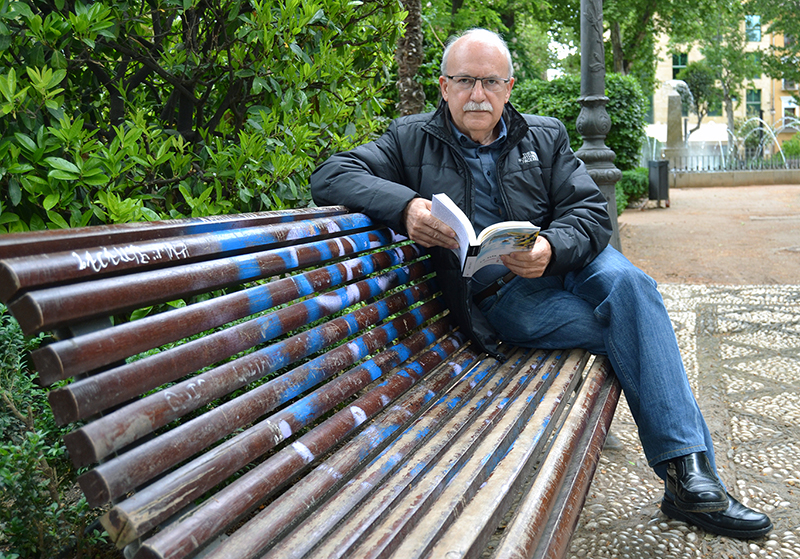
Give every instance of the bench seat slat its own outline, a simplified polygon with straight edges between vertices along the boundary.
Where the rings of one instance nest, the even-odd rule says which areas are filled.
[[[454,555],[467,558],[479,557],[497,527],[510,508],[511,502],[522,488],[540,451],[539,446],[547,440],[540,438],[540,434],[545,428],[547,407],[564,406],[568,400],[573,412],[564,417],[558,413],[559,425],[549,425],[549,429],[565,431],[572,438],[574,426],[580,434],[580,426],[572,424],[574,418],[580,417],[587,399],[569,398],[589,356],[587,352],[576,350],[570,357],[573,361],[565,364],[554,384],[561,382],[567,387],[566,392],[550,391],[530,421],[519,434],[519,439],[513,448],[488,478],[479,498],[473,499],[455,521],[446,526],[446,531],[431,542],[431,555],[436,556]],[[555,454],[560,461],[551,460],[553,448],[548,453],[545,463],[539,466],[529,495],[536,493],[543,484],[552,490],[540,492],[537,509],[529,510],[545,520],[555,501],[553,488],[559,487],[565,470],[561,461],[567,460],[573,448],[563,448]],[[399,549],[395,557],[404,557]],[[556,435],[554,445],[558,445],[560,440]]]
[[[348,209],[342,206],[329,206],[325,207],[293,209],[253,213],[202,217],[163,221],[138,222],[31,232],[8,235],[0,235],[0,259],[13,258],[35,254],[50,253],[83,248],[128,243],[215,231],[298,221],[350,213]]]
[[[164,546],[171,550],[163,555],[177,559],[184,556],[212,538],[228,525],[263,502],[286,481],[332,448],[345,436],[382,410],[413,386],[463,345],[464,339],[457,334],[442,339],[418,357],[296,441],[215,494],[215,498],[206,501],[181,523],[179,532],[164,538],[165,530],[150,539],[160,543],[144,546],[153,549]],[[202,492],[182,487],[180,495],[170,491],[170,501],[164,500],[164,491],[150,491],[161,484],[161,480],[115,506],[103,519],[103,524],[115,542],[140,536],[187,504]],[[353,467],[358,466],[362,458],[392,434],[391,430],[371,430],[358,440],[365,446],[364,453],[356,457]],[[452,382],[456,373],[445,368],[447,373],[434,378],[433,384],[424,383],[420,397],[423,402]],[[214,479],[216,471],[212,470],[197,478],[197,482],[206,485],[226,478]],[[409,414],[403,410],[402,415],[407,419]]]
[[[554,360],[545,360],[546,351],[511,355],[506,363],[499,367],[494,359],[489,358],[476,363],[457,384],[364,469],[266,554],[265,558],[296,559],[308,555],[331,559],[346,556],[374,523],[380,521],[396,502],[412,489],[414,484],[450,448],[461,432],[474,423],[481,424],[475,417],[482,413],[486,418],[503,413],[497,403],[513,397],[527,386],[533,376],[543,376],[543,372],[553,366]],[[261,543],[252,534],[260,529],[249,529],[249,523],[230,537],[223,545],[230,546],[244,559],[258,550]],[[274,523],[274,511],[265,510],[258,515]],[[304,482],[292,487],[290,498],[303,489]],[[235,545],[234,540],[246,539],[249,545],[245,550],[244,543]],[[338,529],[335,538],[329,535],[334,526]],[[486,429],[491,421],[484,420],[482,424]],[[471,430],[473,435],[480,435],[480,431]]]
[[[475,496],[481,486],[491,479],[497,468],[509,467],[512,476],[501,476],[506,484],[494,488],[501,496],[507,493],[509,486],[517,485],[520,474],[528,464],[527,459],[547,443],[552,421],[558,414],[579,376],[577,368],[580,357],[575,354],[561,360],[562,366],[542,379],[550,385],[542,401],[535,397],[536,392],[524,398],[518,398],[506,405],[504,413],[494,427],[492,436],[481,440],[470,452],[475,456],[449,478],[448,473],[452,459],[445,456],[426,476],[424,482],[419,484],[368,536],[362,539],[353,553],[360,557],[386,557],[409,558],[426,556],[450,524],[459,518],[465,506],[475,499],[498,497],[492,491],[481,491],[479,498]],[[464,538],[471,538],[476,534],[465,534]],[[527,435],[519,436],[523,430]]]
[[[217,327],[288,302],[368,275],[378,270],[408,262],[422,255],[416,244],[405,246],[371,254],[249,288],[212,299],[143,318],[47,345],[33,352],[32,357],[38,371],[40,385],[49,386],[55,382],[105,366],[137,354]],[[324,241],[333,245],[335,241]]]
[[[495,559],[511,559],[522,556],[544,559],[551,557],[562,557],[567,554],[571,535],[578,521],[590,483],[595,471],[620,393],[620,389],[607,357],[597,357],[586,377],[576,405],[580,413],[569,416],[554,445],[554,455],[547,457],[542,467],[542,472],[521,504],[513,522],[507,528],[497,550]],[[549,473],[556,473],[563,477],[548,516],[542,519],[541,511],[548,507],[541,497],[549,493],[544,488],[551,485]]]
[[[90,504],[104,504],[120,496],[239,429],[259,419],[278,406],[313,388],[348,366],[361,359],[379,343],[388,348],[365,364],[350,370],[249,430],[247,437],[265,428],[274,431],[270,444],[274,446],[289,435],[289,431],[295,432],[318,416],[331,410],[343,397],[352,395],[414,354],[420,351],[434,339],[448,333],[449,321],[440,320],[393,346],[389,346],[392,336],[409,332],[442,310],[441,302],[432,301],[394,320],[392,324],[371,330],[363,336],[312,360],[204,414],[136,447],[82,475],[78,480]],[[291,414],[295,409],[314,409],[304,414],[305,422],[301,425]],[[233,448],[239,443],[228,443]],[[240,452],[235,447],[231,452]]]

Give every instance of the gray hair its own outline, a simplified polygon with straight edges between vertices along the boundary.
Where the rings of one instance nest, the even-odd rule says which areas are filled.
[[[507,59],[508,63],[508,78],[512,78],[514,73],[512,57],[506,41],[498,34],[487,29],[479,28],[472,28],[450,38],[447,43],[443,52],[440,70],[442,75],[447,75],[447,64],[451,48],[455,42],[463,37],[470,36],[477,36],[484,39],[488,42],[495,43],[501,50]]]

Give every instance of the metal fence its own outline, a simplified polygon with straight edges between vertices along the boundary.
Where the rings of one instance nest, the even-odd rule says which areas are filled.
[[[712,154],[708,155],[697,155],[673,156],[670,160],[671,171],[684,172],[700,172],[723,171],[757,170],[800,169],[800,158],[794,157],[783,157],[779,154],[767,158],[759,157],[737,157],[729,155]]]

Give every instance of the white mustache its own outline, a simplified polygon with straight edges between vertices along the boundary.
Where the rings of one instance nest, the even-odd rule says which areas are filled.
[[[487,101],[479,103],[471,101],[469,101],[463,105],[462,109],[464,112],[475,111],[482,111],[493,112],[493,106]]]

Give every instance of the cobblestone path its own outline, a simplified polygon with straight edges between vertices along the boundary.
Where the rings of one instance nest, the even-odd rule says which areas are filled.
[[[664,485],[647,466],[630,413],[622,398],[612,428],[612,438],[605,448],[572,544],[569,558],[615,558],[622,559],[707,558],[800,559],[800,285],[734,286],[663,284],[659,287],[675,327],[689,378],[714,438],[719,471],[730,492],[747,506],[769,513],[776,528],[767,537],[746,541],[714,536],[661,514],[659,507]]]

